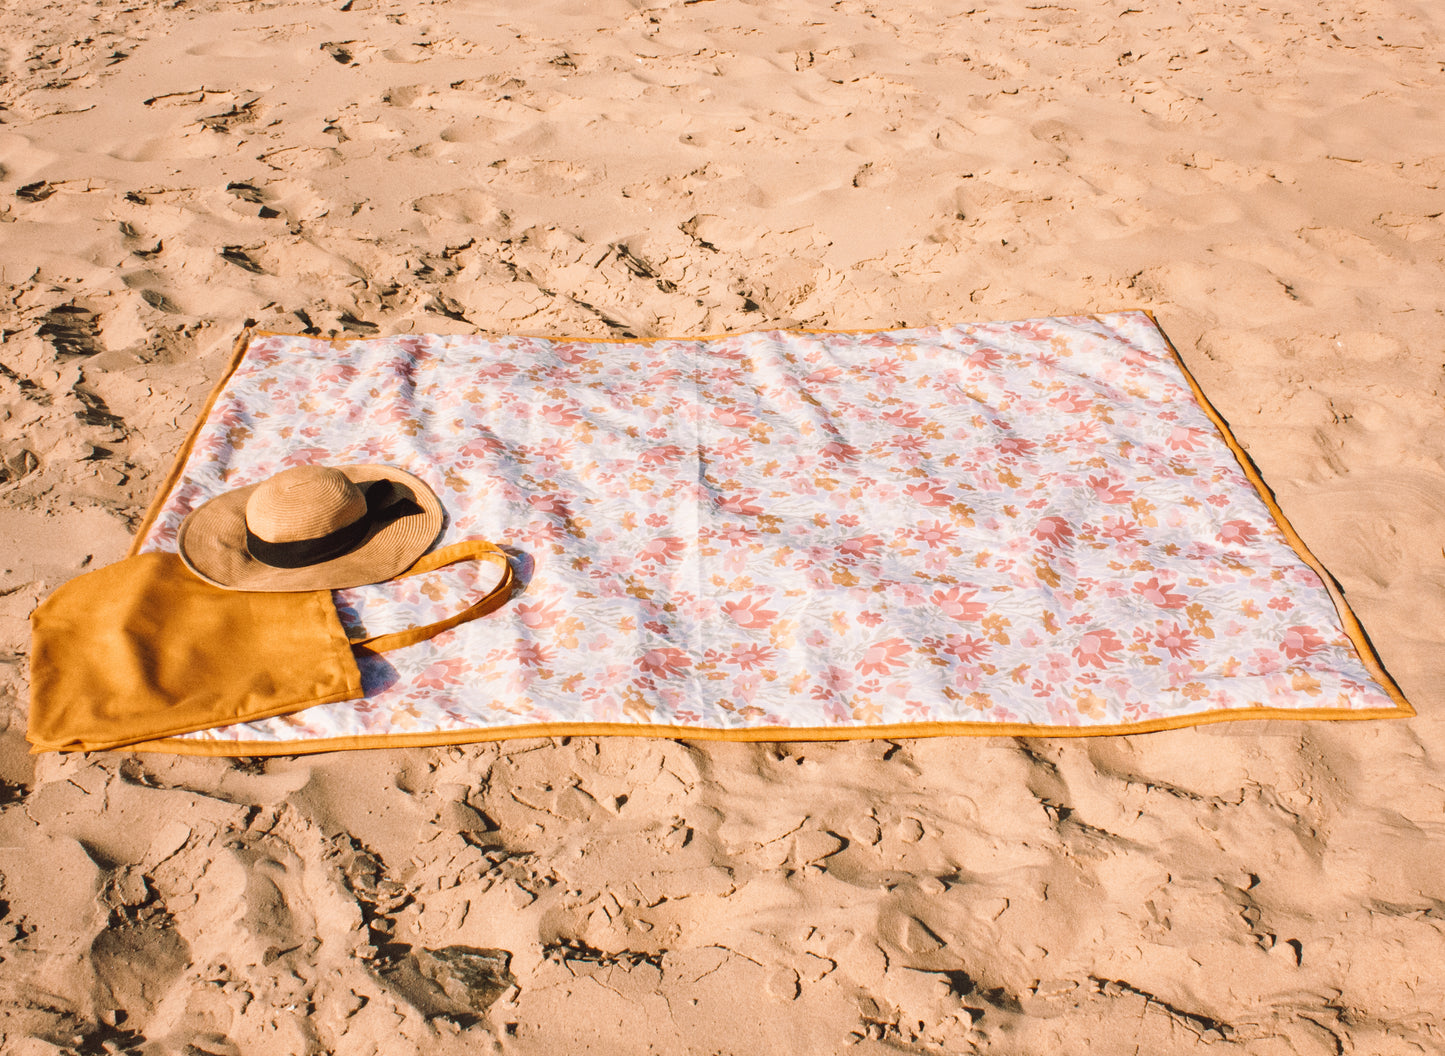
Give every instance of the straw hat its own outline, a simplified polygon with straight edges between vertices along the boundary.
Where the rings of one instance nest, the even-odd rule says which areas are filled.
[[[244,591],[279,592],[345,588],[383,581],[404,572],[432,545],[444,524],[441,502],[423,481],[405,472],[385,465],[307,466],[285,470],[258,484],[226,492],[194,510],[183,520],[178,533],[179,555],[192,571],[215,586]]]

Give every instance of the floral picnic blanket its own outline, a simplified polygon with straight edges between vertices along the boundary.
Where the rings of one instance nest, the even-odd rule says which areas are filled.
[[[203,500],[301,463],[388,462],[429,481],[449,513],[440,545],[478,536],[508,548],[525,589],[498,612],[414,647],[362,660],[366,698],[257,722],[198,732],[149,746],[216,754],[257,754],[574,733],[785,739],[980,733],[1049,735],[1143,731],[1236,717],[1367,718],[1413,714],[1249,465],[1148,314],[1130,313],[866,333],[767,332],[684,340],[561,340],[409,335],[344,342],[285,335],[252,336],[224,381],[143,530],[137,550],[173,550],[180,519]],[[438,618],[490,586],[493,571],[461,569],[336,594],[344,623],[376,633]]]

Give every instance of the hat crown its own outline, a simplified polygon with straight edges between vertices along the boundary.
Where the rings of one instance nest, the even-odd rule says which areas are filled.
[[[349,526],[367,513],[367,503],[362,489],[338,469],[322,466],[300,466],[280,472],[258,485],[247,499],[245,510],[246,527],[256,537],[270,543],[288,543],[319,538]]]

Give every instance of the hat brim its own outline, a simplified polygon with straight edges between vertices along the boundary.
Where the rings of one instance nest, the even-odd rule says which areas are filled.
[[[194,573],[215,586],[235,590],[261,592],[292,592],[355,587],[391,579],[405,571],[433,545],[442,529],[445,518],[439,498],[421,479],[391,466],[368,464],[334,467],[359,486],[385,479],[408,491],[417,509],[375,525],[354,548],[336,558],[297,568],[281,568],[263,563],[248,553],[246,537],[246,502],[258,484],[235,489],[213,498],[191,512],[178,527],[177,545],[182,560]]]

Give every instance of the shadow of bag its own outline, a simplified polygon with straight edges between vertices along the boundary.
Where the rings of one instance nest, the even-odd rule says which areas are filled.
[[[502,579],[484,598],[438,622],[385,635],[348,640],[329,590],[289,593],[242,592],[214,587],[190,572],[175,553],[151,553],[134,556],[66,582],[32,613],[31,694],[27,736],[33,752],[107,749],[294,712],[311,706],[359,698],[364,694],[354,650],[381,652],[414,644],[499,608],[511,595],[515,577],[505,554],[491,543],[467,540],[424,556],[398,578],[426,573],[463,560],[478,559],[502,565]]]

